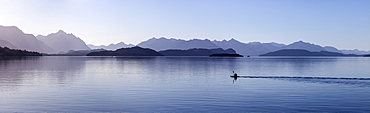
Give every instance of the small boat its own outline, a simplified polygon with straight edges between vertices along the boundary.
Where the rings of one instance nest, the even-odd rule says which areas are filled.
[[[238,74],[233,71],[234,74],[229,76],[232,77],[241,77],[237,75]]]

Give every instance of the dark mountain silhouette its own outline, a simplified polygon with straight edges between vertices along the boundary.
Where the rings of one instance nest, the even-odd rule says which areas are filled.
[[[138,47],[139,46],[135,46],[135,47],[128,48],[124,48],[118,49],[115,51],[104,51],[96,52],[92,52],[86,55],[89,56],[163,56],[163,55],[151,49]]]
[[[297,41],[299,42],[295,42],[293,43],[282,47],[282,49],[301,49],[313,52],[326,51],[324,48],[318,45],[313,44],[301,41]]]
[[[21,49],[31,51],[35,51],[45,53],[50,53],[54,52],[54,50],[41,41],[37,40],[35,36],[31,34],[27,34],[23,33],[20,29],[14,26],[0,26],[0,40],[2,40],[6,41],[10,43],[19,49]]]
[[[116,44],[111,44],[107,46],[103,45],[97,46],[92,44],[88,44],[88,48],[89,47],[92,49],[102,49],[111,50],[115,50],[120,48],[124,48],[133,47],[135,46],[131,44],[125,44],[124,42],[120,42]]]
[[[216,45],[209,40],[208,39],[204,40],[196,39],[189,40],[173,39],[168,39],[161,37],[163,38],[156,39],[158,38],[152,38],[146,41],[144,41],[138,44],[138,46],[142,47],[149,48],[159,51],[167,50],[170,49],[174,49],[185,50],[195,48],[200,48],[209,49],[220,48],[220,47]]]
[[[363,56],[365,57],[370,57],[370,54],[366,55]]]
[[[0,40],[0,47],[7,47],[13,49],[18,49],[18,48],[9,42],[4,40]]]
[[[221,48],[217,48],[215,49],[209,49],[215,54],[236,54],[236,51],[234,49],[230,48],[225,50]]]
[[[236,54],[236,52],[232,49],[230,49],[224,50],[220,48],[216,49],[210,49],[196,48],[192,48],[194,49],[182,50],[169,50],[159,51],[159,53],[163,54],[165,56],[208,56],[214,54]]]
[[[108,51],[104,49],[94,49],[92,50],[71,50],[66,53],[52,54],[47,54],[50,56],[85,56],[89,53],[93,52]]]
[[[0,47],[0,57],[3,56],[41,56],[43,55],[37,52],[31,52],[23,50],[19,50],[11,49],[7,47]]]
[[[244,57],[242,55],[236,54],[214,54],[210,55],[210,57]]]
[[[68,34],[65,32],[61,30],[60,29],[57,33],[53,33],[46,36],[38,35],[37,38],[38,39],[40,40],[56,51],[56,53],[62,52],[66,52],[70,50],[90,50],[90,48],[86,45],[84,41],[77,37],[72,34]]]
[[[307,50],[299,49],[282,49],[284,50],[280,50],[273,52],[272,52],[265,54],[259,56],[356,56],[354,55],[348,55],[340,53],[324,51],[316,52],[312,52]]]

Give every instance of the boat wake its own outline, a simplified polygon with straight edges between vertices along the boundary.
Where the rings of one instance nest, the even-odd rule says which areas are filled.
[[[327,79],[342,80],[370,80],[370,78],[350,78],[334,77],[303,77],[287,76],[241,76],[238,78],[264,78],[279,79]]]
[[[312,83],[329,84],[333,84],[348,85],[362,87],[370,87],[370,78],[352,78],[334,77],[305,77],[287,76],[241,76],[237,78],[256,78],[269,79],[284,80],[298,82]]]

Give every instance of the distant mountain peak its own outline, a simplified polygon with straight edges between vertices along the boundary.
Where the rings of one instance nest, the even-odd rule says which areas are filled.
[[[57,53],[62,52],[67,52],[71,50],[90,50],[90,49],[86,44],[84,41],[72,34],[67,34],[65,31],[61,30],[57,31],[59,32],[49,34],[46,36],[41,36],[41,35],[37,37],[40,41],[44,42],[45,44],[49,46],[57,52]]]
[[[22,49],[30,51],[34,51],[46,53],[51,52],[55,51],[54,50],[39,40],[37,40],[35,36],[32,34],[27,34],[25,33],[17,27],[15,26],[0,26],[0,40],[3,40],[9,42],[10,44],[5,44],[9,46],[11,44],[15,46],[18,48],[16,49]]]
[[[0,26],[1,30],[3,30],[7,32],[15,32],[24,33],[22,30],[15,26]]]
[[[3,26],[1,25],[0,27],[11,29],[15,29],[20,30],[18,27],[14,26]]]
[[[118,42],[120,43],[116,43],[119,44],[126,44],[123,42]]]
[[[296,42],[295,42],[291,44],[284,46],[283,49],[302,49],[307,50],[313,52],[326,51],[325,48],[324,48],[319,45],[318,45],[311,43],[305,42],[301,40]]]
[[[233,38],[232,38],[228,41],[238,41],[236,40]]]
[[[55,34],[67,34],[65,31],[61,30],[60,30]]]
[[[241,42],[233,38],[232,38],[227,42],[236,42],[241,43]]]
[[[302,41],[303,40],[300,40],[293,43],[297,43],[308,44],[310,44],[310,43]]]

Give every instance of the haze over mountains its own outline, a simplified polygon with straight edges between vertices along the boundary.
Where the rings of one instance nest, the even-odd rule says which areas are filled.
[[[329,46],[322,46],[302,41],[298,41],[287,45],[272,42],[270,43],[266,43],[254,42],[244,43],[234,39],[218,41],[216,40],[212,41],[207,39],[202,40],[198,39],[186,40],[170,38],[170,39],[161,37],[163,38],[152,38],[142,42],[135,46],[137,46],[145,48],[149,48],[157,51],[161,51],[173,49],[182,50],[187,50],[195,48],[212,49],[221,48],[225,50],[232,48],[237,53],[246,56],[256,56],[267,53],[285,49],[300,49],[307,50],[313,52],[325,51],[341,53],[346,54],[355,54],[360,55],[369,54],[370,51],[352,50],[338,50],[337,48]],[[46,36],[40,35],[36,37],[31,34],[27,34],[23,33],[20,29],[14,26],[0,26],[0,46],[4,47],[8,47],[12,49],[21,49],[30,51],[34,51],[44,53],[65,53],[71,50],[86,50],[97,49],[116,50],[121,48],[134,47],[135,45],[125,43],[121,42],[114,44],[97,46],[90,44],[87,46],[85,42],[72,34],[69,34],[61,30],[56,33],[52,33]]]
[[[314,52],[325,51],[342,53],[343,52],[339,50],[334,47],[328,46],[322,47],[322,46],[309,43],[301,41],[298,41],[288,45],[276,43],[272,42],[273,43],[264,43],[256,42],[244,43],[234,39],[218,41],[217,40],[211,41],[207,39],[203,40],[198,39],[186,40],[176,39],[170,38],[172,39],[162,38],[152,38],[150,39],[142,42],[138,44],[138,46],[143,47],[149,48],[153,49],[157,51],[172,49],[177,49],[186,50],[190,48],[200,48],[213,49],[218,48],[227,49],[231,48],[233,49],[239,54],[246,56],[250,55],[252,56],[256,56],[279,50],[288,49],[301,49],[310,51]],[[357,54],[362,55],[355,51],[352,52],[347,50],[347,54]],[[369,51],[365,52],[366,51],[359,51],[365,54],[369,54]]]
[[[216,45],[209,40],[208,39],[202,40],[198,39],[186,40],[176,39],[170,38],[172,39],[163,38],[163,37],[158,39],[156,38],[152,38],[146,41],[144,41],[138,44],[137,46],[154,49],[154,50],[159,51],[171,49],[177,49],[186,50],[194,48],[198,48],[211,49],[220,48],[220,47]]]
[[[46,36],[38,35],[36,38],[41,41],[43,42],[50,47],[56,51],[57,53],[62,52],[67,52],[70,50],[90,50],[90,48],[86,45],[84,41],[77,37],[72,34],[68,34],[65,32],[61,30],[60,29],[57,33],[53,33]]]
[[[111,44],[107,46],[103,45],[98,46],[90,44],[88,44],[88,47],[92,49],[101,49],[112,50],[116,50],[122,48],[134,47],[136,45],[128,44],[127,44],[123,42],[120,42],[116,44]]]
[[[10,49],[19,49],[44,53],[55,53],[66,52],[70,50],[90,50],[90,48],[85,44],[86,43],[72,34],[68,34],[61,30],[56,33],[48,34],[50,35],[44,36],[40,35],[36,37],[35,36],[31,34],[27,34],[23,33],[20,29],[14,26],[0,26],[0,46],[12,48]]]
[[[2,46],[6,46],[13,49],[22,49],[32,51],[34,51],[46,53],[50,53],[54,52],[54,50],[41,41],[37,39],[36,38],[35,36],[31,34],[27,34],[23,33],[20,29],[14,26],[0,26],[0,40],[4,40],[2,41],[7,45],[0,45]],[[12,45],[14,46],[11,46]]]
[[[11,49],[16,49],[18,48],[9,42],[4,40],[0,40],[0,45],[4,47],[13,48]]]

